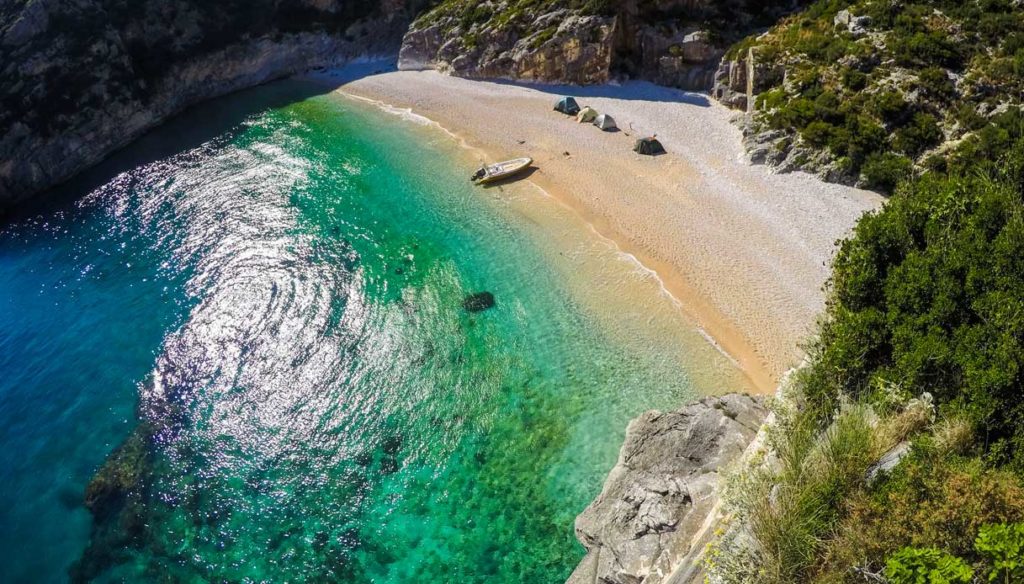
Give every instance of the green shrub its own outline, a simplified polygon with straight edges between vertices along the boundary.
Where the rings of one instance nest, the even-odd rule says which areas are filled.
[[[897,63],[906,67],[914,67],[938,65],[951,69],[958,69],[962,67],[964,57],[955,41],[951,39],[949,34],[943,31],[935,31],[925,32],[919,31],[908,37],[897,36],[893,48]]]
[[[476,5],[473,8],[463,11],[460,19],[460,26],[462,31],[468,31],[473,25],[486,23],[491,17],[493,13],[491,8],[486,5]]]
[[[549,40],[554,37],[558,29],[556,26],[552,26],[543,30],[535,35],[531,42],[531,45],[534,49],[539,47]]]
[[[903,549],[888,560],[886,566],[885,574],[891,584],[970,584],[974,575],[973,570],[959,559],[934,548],[908,548]]]
[[[784,89],[780,88],[776,88],[759,94],[755,99],[756,109],[761,110],[773,110],[784,106],[786,102],[786,94]]]
[[[859,115],[847,116],[846,125],[848,140],[844,154],[849,156],[853,162],[855,168],[859,169],[870,156],[880,151],[885,146],[887,135],[886,131],[879,125],[865,116]]]
[[[787,103],[771,113],[769,119],[770,125],[776,128],[802,129],[811,122],[815,120],[815,106],[812,100],[804,98],[791,99],[788,103]]]
[[[911,106],[900,93],[892,91],[885,91],[874,95],[869,100],[867,104],[868,110],[874,115],[887,124],[896,125],[901,125],[911,118],[913,111]]]
[[[836,128],[830,124],[824,121],[814,121],[807,125],[801,132],[801,136],[810,144],[818,146],[822,146],[827,145]]]
[[[920,87],[926,96],[943,101],[947,101],[956,97],[956,89],[946,70],[940,67],[932,66],[924,69],[919,72],[919,77]]]
[[[907,157],[892,153],[886,152],[871,154],[866,160],[861,168],[861,172],[868,186],[884,192],[891,192],[900,181],[909,177],[912,171],[912,163]]]
[[[911,122],[897,131],[894,135],[892,144],[896,150],[915,158],[925,150],[938,144],[943,139],[943,134],[938,125],[936,118],[931,114],[919,112],[913,115]]]
[[[854,238],[844,243],[835,262],[833,300],[821,341],[823,365],[829,370],[822,383],[832,392],[845,391],[857,395],[881,380],[933,393],[940,403],[964,410],[987,438],[988,454],[993,464],[1009,464],[1024,473],[1024,402],[1020,389],[1024,384],[1024,204],[1021,192],[1024,163],[1024,143],[1018,143],[1009,155],[977,162],[987,175],[974,171],[955,177],[926,176],[905,186],[882,212],[867,216],[857,226]],[[909,161],[888,154],[871,157],[861,170],[872,184],[891,183],[909,172]]]
[[[1003,581],[1007,584],[1024,581],[1024,523],[1008,524],[997,524],[987,525],[981,528],[975,543],[975,549],[992,563],[988,578],[990,582]]]
[[[951,425],[939,424],[933,435],[915,440],[913,451],[899,466],[868,489],[855,492],[844,501],[843,517],[823,555],[823,576],[848,573],[853,566],[862,566],[874,572],[885,567],[880,563],[905,546],[938,548],[981,566],[983,558],[975,550],[975,537],[984,525],[1024,520],[1024,483],[1011,472],[988,468],[975,455],[976,449],[969,432],[950,439],[949,428],[965,429],[964,422]]]
[[[866,74],[858,70],[850,68],[844,68],[841,75],[842,82],[844,86],[852,91],[859,91],[866,86],[868,78]]]

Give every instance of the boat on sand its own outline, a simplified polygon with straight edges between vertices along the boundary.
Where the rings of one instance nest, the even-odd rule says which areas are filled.
[[[528,168],[532,162],[532,158],[528,157],[522,157],[484,166],[479,169],[472,175],[471,179],[479,184],[485,184],[494,182],[511,177],[522,172]]]

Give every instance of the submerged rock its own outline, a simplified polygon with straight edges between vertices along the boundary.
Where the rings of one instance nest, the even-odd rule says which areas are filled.
[[[716,505],[720,473],[745,450],[768,413],[760,398],[737,394],[720,397],[707,397],[673,412],[648,411],[631,422],[616,465],[609,474],[601,493],[576,519],[576,536],[588,552],[569,579],[570,583],[647,583],[664,582],[675,572],[683,573],[696,561],[711,531],[707,522]],[[682,582],[692,581],[684,576]]]
[[[88,484],[84,496],[84,504],[96,517],[103,518],[119,511],[129,497],[142,491],[150,469],[150,451],[147,438],[147,428],[141,424],[107,459]]]
[[[475,293],[468,296],[464,299],[462,305],[465,310],[469,312],[479,312],[490,308],[495,305],[495,298],[491,292],[484,291],[484,292]]]

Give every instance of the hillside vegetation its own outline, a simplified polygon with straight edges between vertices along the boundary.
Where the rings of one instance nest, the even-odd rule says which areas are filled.
[[[770,450],[762,463],[739,474],[728,498],[737,521],[713,547],[708,566],[719,582],[751,583],[838,582],[944,583],[985,581],[1024,582],[1024,237],[1024,141],[1018,138],[996,157],[903,182],[883,210],[864,216],[836,258],[827,311],[807,366],[799,372],[775,407],[778,422],[770,432]]]
[[[1012,0],[928,1],[824,0],[731,48],[729,58],[743,60],[752,48],[757,68],[785,81],[760,93],[747,140],[772,164],[808,170],[891,193],[887,206],[862,218],[849,239],[841,243],[828,289],[828,304],[805,366],[792,377],[774,408],[776,419],[761,457],[735,475],[726,498],[734,519],[711,547],[706,563],[713,583],[831,583],[944,584],[982,582],[1024,582],[1024,145],[1021,101],[1024,67],[1024,9]]]
[[[802,168],[835,180],[890,192],[901,178],[930,169],[945,170],[950,161],[972,154],[975,143],[1001,114],[1019,107],[1024,86],[1024,11],[1016,0],[855,0],[819,0],[802,12],[784,19],[762,36],[753,37],[733,47],[731,54],[741,59],[752,47],[760,70],[784,71],[784,81],[756,98],[757,115],[749,132],[772,145],[766,162],[790,169]]]

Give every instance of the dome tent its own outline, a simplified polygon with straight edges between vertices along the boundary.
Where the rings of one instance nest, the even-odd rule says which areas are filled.
[[[599,114],[594,120],[593,124],[602,130],[607,131],[612,131],[618,129],[615,121],[609,114]]]
[[[643,138],[636,140],[633,150],[639,154],[650,155],[652,156],[666,153],[665,149],[655,136]]]
[[[575,116],[580,110],[580,108],[576,101],[573,97],[563,97],[554,105],[554,110],[566,114]]]
[[[584,106],[577,115],[577,123],[590,123],[598,116],[598,112],[589,106]]]

